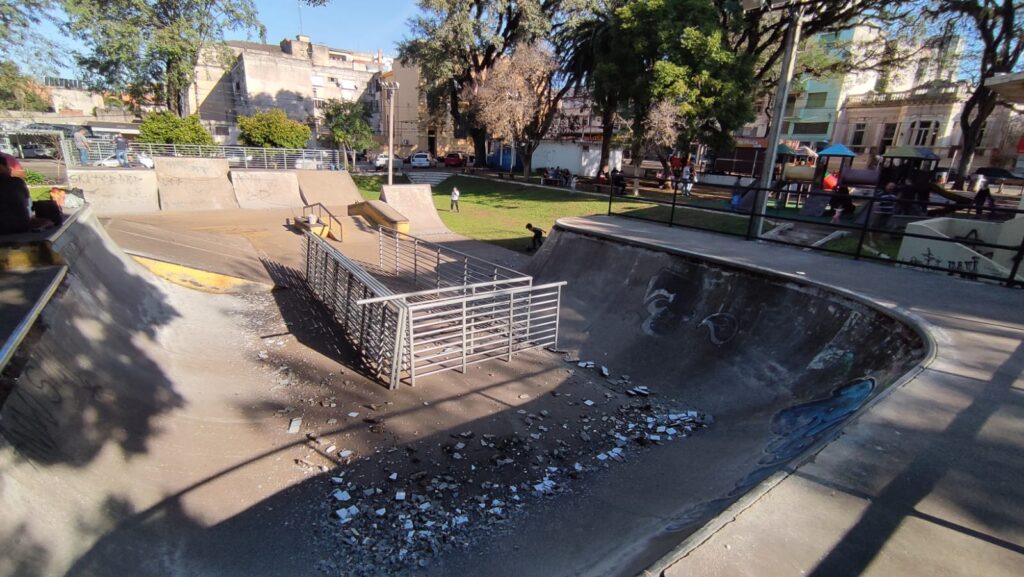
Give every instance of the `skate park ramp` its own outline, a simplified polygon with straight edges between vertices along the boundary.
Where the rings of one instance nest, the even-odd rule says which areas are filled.
[[[299,192],[299,185],[296,175],[290,171],[252,170],[231,170],[230,177],[238,207],[247,209],[301,208],[304,204]]]
[[[144,529],[153,515],[194,529],[230,518],[244,507],[288,486],[272,479],[289,479],[295,466],[257,457],[286,445],[271,439],[280,422],[265,423],[248,412],[244,405],[282,399],[253,384],[267,380],[253,361],[237,316],[245,307],[241,297],[198,293],[156,279],[119,251],[90,212],[54,242],[54,249],[69,262],[70,271],[15,360],[20,374],[0,408],[0,548],[0,576],[37,577],[60,575],[171,574],[162,555],[174,557],[183,541]],[[94,543],[115,526],[150,537],[162,547],[142,557],[126,547],[110,551],[111,564],[123,564],[120,569],[73,569]],[[201,560],[185,562],[189,574],[211,574]],[[234,545],[230,555],[246,555],[245,541],[260,533],[254,531]],[[284,574],[302,574],[293,564]],[[128,529],[126,518],[138,524]]]
[[[102,216],[121,214],[135,214],[156,212],[160,210],[160,205],[156,175],[154,171],[145,169],[89,169],[85,170],[68,170],[69,187],[82,189],[86,201],[90,204],[97,215]]]
[[[160,196],[160,204],[163,211],[225,210],[238,207],[234,190],[228,176],[229,166],[227,159],[173,157],[155,157],[155,170]]]
[[[440,217],[434,204],[430,185],[424,184],[414,184],[410,185],[384,185],[380,199],[392,207],[409,220],[411,235],[428,237],[442,235],[453,235],[452,231],[445,226]]]
[[[295,170],[301,195],[306,205],[310,205],[318,203],[328,207],[342,207],[358,203],[364,200],[350,174],[345,171]]]

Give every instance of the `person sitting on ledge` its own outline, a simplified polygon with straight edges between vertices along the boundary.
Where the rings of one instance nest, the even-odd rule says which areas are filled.
[[[13,176],[5,158],[0,155],[0,234],[15,234],[44,229],[53,226],[52,222],[42,219],[31,217],[31,199],[28,187],[23,179]]]

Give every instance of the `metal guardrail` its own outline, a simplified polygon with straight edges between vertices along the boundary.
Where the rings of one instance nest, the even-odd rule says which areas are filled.
[[[897,226],[878,227],[875,216],[879,216],[877,190],[870,189],[871,194],[842,195],[815,190],[763,189],[755,187],[745,187],[741,190],[721,188],[722,200],[691,197],[681,199],[678,191],[655,198],[651,196],[628,196],[609,194],[608,214],[743,237],[749,240],[760,240],[862,259],[942,272],[971,279],[994,281],[1009,287],[1024,286],[1020,276],[1024,259],[1024,238],[1017,246],[982,241],[978,238],[941,236],[937,234],[919,234],[902,230]],[[873,240],[889,240],[920,239],[940,243],[959,244],[978,252],[1008,251],[1013,254],[1005,275],[986,274],[978,270],[978,262],[947,262],[927,254],[907,260],[878,251]],[[989,222],[1012,219],[1024,214],[1024,210],[992,206],[977,207],[969,202],[937,202],[897,197],[890,219],[906,223],[944,216]],[[773,235],[759,234],[754,227],[759,217],[778,223],[790,223],[794,226],[813,226],[854,237],[857,242],[842,249],[830,248],[827,243],[801,243]],[[823,197],[828,199],[837,198],[852,202],[856,210],[845,218],[831,220],[826,216],[817,217],[800,214],[799,207],[811,199]],[[756,199],[750,211],[740,211],[733,207],[729,196],[749,192],[769,197],[768,209],[761,213],[759,203]],[[715,224],[713,215],[727,215],[742,220],[745,226],[740,230]],[[631,203],[632,207],[616,211],[615,200]],[[636,209],[637,202],[648,206]],[[796,207],[789,208],[794,199]]]
[[[504,281],[510,286],[516,284],[532,284],[532,278],[512,269],[385,227],[378,227],[378,246],[380,270],[408,283],[414,287],[436,288],[447,287],[463,287],[483,282]]]
[[[469,365],[500,358],[510,361],[513,353],[539,347],[557,346],[561,289],[565,282],[533,286],[533,278],[513,270],[397,231],[380,229],[381,272],[390,276],[392,282],[426,289],[397,293],[315,234],[306,232],[306,281],[314,295],[326,305],[371,373],[394,389],[406,378],[413,387],[419,378],[450,370],[465,372]]]
[[[337,170],[342,167],[341,153],[337,150],[321,149],[260,148],[254,147],[215,145],[156,144],[130,142],[128,150],[128,160],[131,165],[140,165],[140,154],[150,158],[160,156],[226,159],[231,168]],[[104,162],[116,168],[114,141],[99,139],[88,139],[90,148],[87,152],[87,166],[93,166],[98,162]],[[61,142],[62,154],[69,166],[76,167],[83,167],[79,152],[71,139],[65,139]]]

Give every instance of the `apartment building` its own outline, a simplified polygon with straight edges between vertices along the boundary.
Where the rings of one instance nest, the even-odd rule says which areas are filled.
[[[394,60],[379,51],[375,54],[357,52],[314,43],[306,36],[300,35],[293,39],[285,39],[278,45],[233,41],[205,50],[187,97],[188,113],[197,113],[217,141],[224,144],[235,144],[238,138],[237,117],[275,108],[284,110],[291,119],[310,124],[316,135],[320,130],[321,109],[328,100],[361,101],[371,108],[375,108],[374,87],[380,74],[390,70]]]
[[[435,156],[455,151],[472,152],[473,145],[470,139],[456,136],[451,115],[446,112],[436,115],[430,115],[418,68],[414,66],[406,66],[395,60],[389,71],[381,73],[380,80],[384,82],[397,82],[400,86],[395,96],[394,117],[394,132],[395,154],[404,157],[416,152],[425,151]],[[390,112],[385,92],[376,84],[372,89],[374,104],[371,109],[378,112],[373,126],[382,150],[387,146]]]

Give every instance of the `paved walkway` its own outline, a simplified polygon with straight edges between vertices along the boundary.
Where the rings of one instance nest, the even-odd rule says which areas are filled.
[[[901,385],[890,388],[878,402],[845,429],[842,436],[800,467],[772,477],[648,570],[647,575],[791,576],[898,575],[1020,575],[1024,562],[1024,341],[1024,291],[966,281],[933,273],[845,259],[801,250],[615,217],[563,218],[558,226],[761,269],[851,292],[911,320],[933,340],[933,356]]]

